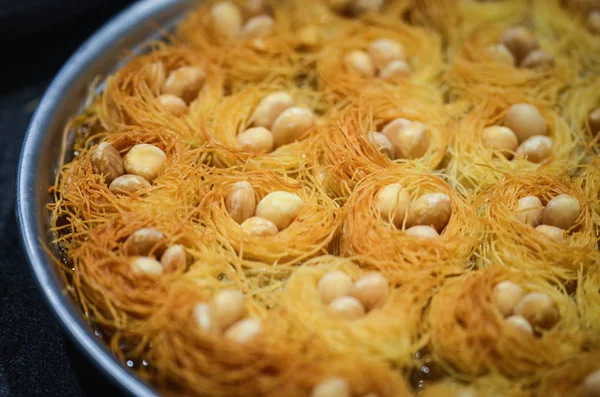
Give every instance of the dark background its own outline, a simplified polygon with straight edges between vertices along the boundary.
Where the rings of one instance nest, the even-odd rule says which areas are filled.
[[[29,271],[25,256],[21,247],[15,215],[15,179],[21,144],[30,119],[38,101],[53,77],[78,46],[105,22],[132,1],[128,0],[0,0],[0,99],[0,325],[0,396],[122,396],[74,346],[46,305]]]

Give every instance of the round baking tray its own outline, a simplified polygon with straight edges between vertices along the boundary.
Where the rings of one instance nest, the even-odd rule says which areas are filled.
[[[96,336],[91,326],[84,318],[79,308],[68,293],[56,266],[46,248],[52,249],[52,235],[49,231],[50,215],[46,208],[49,201],[48,187],[53,185],[57,171],[62,159],[61,149],[64,127],[69,119],[81,112],[85,106],[89,88],[96,78],[109,75],[125,62],[124,55],[125,50],[141,51],[144,43],[159,38],[158,29],[171,29],[176,21],[197,1],[187,0],[145,0],[134,4],[111,20],[80,47],[62,68],[45,93],[31,121],[23,144],[17,176],[17,202],[16,213],[19,224],[23,246],[27,254],[31,270],[47,302],[67,332],[78,346],[101,370],[105,375],[126,392],[138,396],[157,396],[157,392],[140,380],[108,351],[102,339]]]

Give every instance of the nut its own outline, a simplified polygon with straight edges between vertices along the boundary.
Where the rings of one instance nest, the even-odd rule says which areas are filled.
[[[212,298],[210,310],[219,328],[223,331],[244,317],[246,312],[244,296],[242,292],[235,290],[221,290]]]
[[[226,209],[233,220],[241,225],[244,221],[253,216],[256,208],[256,202],[254,189],[250,183],[246,181],[235,182],[230,188],[226,200]]]
[[[513,55],[518,63],[532,51],[538,48],[539,45],[536,39],[528,29],[524,27],[516,27],[509,29],[503,33],[500,39],[501,43],[506,46]]]
[[[530,335],[533,335],[533,329],[530,323],[524,317],[516,315],[514,315],[507,318],[506,321],[509,324],[513,327]]]
[[[100,175],[104,175],[106,183],[109,184],[124,174],[124,168],[123,161],[118,151],[108,142],[102,142],[97,146],[92,155],[92,160],[91,158],[93,172]]]
[[[163,87],[162,92],[164,94],[170,94],[179,97],[188,103],[194,100],[197,96],[203,85],[205,78],[205,74],[203,70],[197,67],[189,66],[183,66],[171,72],[168,77]]]
[[[393,148],[392,144],[389,140],[384,134],[377,132],[368,132],[368,138],[375,148],[375,149],[388,158],[393,160]]]
[[[488,50],[491,56],[496,62],[510,66],[515,66],[515,58],[508,48],[503,44],[496,44],[498,45],[493,45],[488,48]]]
[[[433,227],[439,233],[441,233],[448,223],[452,212],[452,206],[450,197],[444,193],[428,193],[421,196],[410,205],[407,223],[408,226],[424,225]]]
[[[163,169],[166,161],[166,156],[164,152],[156,146],[148,144],[137,144],[131,148],[124,158],[124,166],[127,173],[140,176],[144,178],[149,182],[153,181]]]
[[[401,228],[405,217],[410,205],[411,200],[409,192],[401,184],[395,183],[386,186],[379,191],[376,197],[377,203],[377,207],[383,219],[388,222],[392,222],[397,228]]]
[[[249,39],[263,38],[269,35],[273,30],[274,26],[274,22],[273,18],[267,15],[261,15],[259,16],[253,17],[247,21],[242,30],[242,37]]]
[[[337,377],[331,377],[321,382],[313,387],[310,397],[351,397],[350,385],[347,380]]]
[[[436,239],[440,237],[438,232],[434,228],[430,226],[420,225],[410,227],[405,231],[406,235],[418,238],[429,239]]]
[[[389,288],[387,279],[379,273],[374,272],[366,275],[358,279],[351,288],[350,295],[359,300],[367,310],[371,310],[375,308],[380,307],[384,304],[389,294]]]
[[[410,75],[411,69],[409,65],[404,61],[400,60],[396,60],[391,62],[381,69],[380,73],[380,77],[384,79],[393,79],[397,78],[406,77]]]
[[[256,216],[264,218],[271,221],[277,228],[280,231],[286,228],[294,221],[305,206],[304,201],[297,195],[293,193],[282,191],[276,191],[270,193],[260,201],[256,209]]]
[[[245,234],[258,237],[273,236],[279,233],[276,225],[272,222],[264,218],[260,217],[251,217],[244,221],[241,225],[242,230]]]
[[[395,157],[398,159],[413,159],[423,157],[429,149],[430,139],[425,127],[422,123],[414,122],[405,128],[399,129],[389,137],[394,147],[395,153]]]
[[[321,300],[324,304],[328,304],[335,299],[349,294],[353,284],[351,278],[345,273],[341,271],[332,271],[325,274],[318,282],[317,287]]]
[[[284,111],[294,105],[294,100],[290,95],[285,92],[279,91],[270,94],[261,99],[251,116],[250,121],[255,125],[267,128],[271,128],[278,116]]]
[[[150,87],[156,88],[161,91],[166,79],[166,71],[163,63],[159,61],[158,62],[154,62],[146,66],[146,73],[144,77],[146,84]]]
[[[546,207],[543,212],[542,221],[546,225],[558,227],[562,229],[567,230],[573,227],[579,216],[581,209],[579,201],[573,196],[566,194],[562,194],[555,197],[547,203]]]
[[[600,10],[594,10],[589,13],[587,19],[587,24],[588,28],[592,33],[596,34],[600,34]]]
[[[160,261],[162,265],[165,269],[185,269],[187,262],[187,258],[185,250],[182,245],[172,245],[165,251],[161,257]]]
[[[346,320],[355,320],[365,315],[365,310],[360,301],[354,297],[348,296],[343,296],[337,298],[330,302],[328,307],[331,312]]]
[[[543,50],[534,50],[527,55],[521,62],[519,66],[523,68],[549,68],[555,66],[555,60],[553,56],[549,53]]]
[[[235,342],[239,344],[246,344],[253,341],[261,334],[263,330],[263,326],[261,320],[256,318],[248,318],[237,322],[230,327],[224,334],[225,338]]]
[[[521,300],[525,294],[523,288],[517,284],[511,281],[502,281],[495,285],[492,292],[492,297],[494,302],[504,317],[507,317],[512,315],[516,306]]]
[[[274,122],[271,131],[273,135],[275,147],[279,147],[293,142],[297,140],[315,124],[315,115],[309,110],[296,107],[290,107],[281,113]]]
[[[354,0],[353,12],[357,13],[372,12],[377,12],[383,9],[384,0]]]
[[[236,5],[229,1],[223,1],[214,5],[211,9],[211,14],[216,31],[225,37],[231,39],[238,36],[242,27],[242,15],[240,10]]]
[[[531,162],[537,164],[542,162],[549,158],[552,152],[552,146],[553,144],[552,139],[546,136],[541,136],[532,136],[520,144],[516,151],[518,155]]]
[[[541,223],[544,207],[542,203],[538,197],[534,196],[527,196],[518,200],[515,218],[521,222],[529,225],[535,227]]]
[[[409,127],[413,122],[407,119],[403,118],[397,118],[388,123],[382,130],[381,132],[391,141],[393,137],[400,131],[405,129]]]
[[[532,136],[539,135],[547,135],[547,125],[545,120],[536,107],[532,105],[524,103],[520,103],[511,106],[505,116],[505,125],[513,131],[521,143]]]
[[[160,263],[156,260],[152,258],[141,256],[143,257],[137,257],[132,260],[130,264],[132,271],[136,274],[142,274],[154,276],[162,274],[164,270]]]
[[[544,225],[538,225],[535,230],[543,234],[552,241],[556,243],[561,243],[565,241],[564,231],[560,228],[554,226]]]
[[[514,312],[528,320],[531,325],[539,327],[543,329],[551,329],[560,320],[561,316],[557,304],[551,297],[544,293],[540,292],[533,292],[524,296],[515,308]]]
[[[596,370],[587,375],[583,381],[583,397],[600,397],[600,369],[596,369]]]
[[[198,326],[202,331],[207,332],[213,334],[219,334],[220,330],[211,312],[211,306],[206,303],[198,303],[194,308],[193,315],[196,322]]]
[[[399,43],[390,39],[383,38],[372,41],[368,48],[368,52],[375,67],[381,70],[389,64],[390,62],[405,59],[405,52],[403,46]]]
[[[375,68],[373,64],[372,60],[368,53],[364,51],[360,51],[356,50],[349,53],[344,57],[344,62],[346,67],[359,73],[361,76],[369,78],[374,77],[375,73]]]
[[[269,6],[265,0],[248,0],[244,8],[244,15],[247,20],[251,18],[256,16],[270,14],[271,10]]]
[[[492,126],[484,129],[482,133],[482,145],[487,149],[501,152],[506,158],[512,158],[513,154],[512,153],[518,148],[518,139],[514,132],[509,127],[496,126]]]
[[[150,256],[151,253],[157,254],[163,252],[165,243],[163,234],[158,230],[151,228],[142,228],[130,235],[123,245],[124,251],[128,256]]]
[[[128,195],[135,193],[145,188],[151,187],[151,184],[147,180],[140,176],[127,174],[119,177],[114,180],[109,186],[109,190],[115,194],[119,194]]]
[[[160,108],[165,111],[177,117],[183,115],[187,109],[187,105],[184,100],[177,96],[170,94],[164,94],[158,97],[158,103]]]
[[[597,135],[600,130],[600,108],[598,108],[594,110],[588,115],[588,121],[592,134]]]
[[[243,150],[258,154],[270,153],[273,149],[274,141],[272,133],[267,129],[263,127],[254,127],[246,130],[239,134],[238,133],[237,140],[238,144]]]

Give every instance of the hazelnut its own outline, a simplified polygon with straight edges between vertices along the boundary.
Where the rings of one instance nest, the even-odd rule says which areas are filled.
[[[377,194],[377,207],[383,219],[388,222],[392,222],[397,228],[401,228],[402,224],[410,205],[411,200],[409,192],[401,184],[395,183],[383,187]]]
[[[246,220],[254,215],[256,207],[255,191],[250,183],[246,181],[235,182],[230,188],[226,200],[226,209],[233,220],[239,224],[241,224]]]
[[[549,137],[537,135],[538,136],[532,136],[520,144],[516,151],[517,154],[530,162],[538,164],[548,159],[551,155],[553,142]]]
[[[273,18],[267,15],[259,15],[251,18],[247,21],[242,30],[242,37],[250,39],[262,38],[268,36],[273,30],[274,26],[274,22]]]
[[[240,291],[234,290],[221,290],[213,298],[211,302],[210,310],[219,328],[224,331],[232,325],[243,318],[246,312],[244,295]]]
[[[258,154],[264,154],[273,151],[274,141],[272,133],[267,129],[263,127],[254,127],[246,130],[239,134],[238,133],[237,140],[238,144],[243,150]]]
[[[518,141],[517,137],[511,129],[507,127],[497,126],[492,126],[484,129],[482,133],[482,144],[486,149],[498,151],[507,158],[511,159],[513,155],[512,153],[518,148]]]
[[[127,174],[119,177],[113,180],[113,181],[109,186],[109,190],[115,194],[119,194],[128,195],[135,193],[145,188],[151,187],[151,184],[147,180],[140,176]]]
[[[328,304],[335,299],[349,294],[352,287],[352,280],[347,274],[341,271],[332,271],[325,274],[318,282],[317,287],[320,297],[323,303]]]
[[[542,221],[546,225],[558,227],[562,229],[567,230],[573,227],[579,216],[581,209],[579,201],[573,196],[566,194],[562,194],[555,197],[547,203],[546,207],[543,212]]]
[[[273,236],[278,234],[278,230],[276,225],[272,222],[264,218],[258,217],[252,217],[245,220],[241,225],[242,230],[245,234],[257,237]]]
[[[239,321],[231,326],[224,334],[225,338],[239,344],[246,344],[251,342],[257,338],[263,330],[263,326],[261,320],[256,318],[248,318]]]
[[[393,148],[392,144],[389,140],[384,134],[377,132],[368,132],[368,140],[372,143],[376,150],[388,158],[393,160]]]
[[[142,228],[133,233],[128,237],[123,246],[125,253],[130,256],[148,256],[152,253],[163,252],[165,242],[164,235],[159,231],[152,228]]]
[[[506,322],[516,329],[517,329],[530,335],[533,335],[533,329],[530,323],[524,317],[516,315],[514,315],[507,318]]]
[[[595,34],[600,34],[600,10],[594,10],[589,13],[587,19],[587,25],[590,31]]]
[[[144,178],[149,182],[153,181],[163,169],[166,162],[166,156],[164,152],[156,146],[148,144],[137,144],[131,148],[124,158],[124,166],[127,173],[140,176]]]
[[[507,30],[501,35],[500,41],[513,55],[518,63],[528,54],[539,47],[539,45],[536,39],[528,29],[524,27],[515,27]]]
[[[337,377],[332,377],[325,380],[314,386],[311,392],[311,397],[351,397],[350,386],[347,380]]]
[[[505,317],[511,316],[513,314],[515,306],[519,303],[525,294],[523,288],[517,284],[511,281],[502,281],[494,286],[492,293],[493,300],[500,311]]]
[[[203,85],[205,78],[205,74],[203,70],[197,67],[187,66],[183,66],[171,72],[166,80],[162,90],[162,94],[170,94],[179,97],[187,103],[193,101],[197,96]]]
[[[187,109],[187,105],[184,100],[177,96],[170,94],[164,94],[158,97],[158,103],[160,108],[169,113],[177,117],[183,115]]]
[[[597,135],[600,130],[600,108],[598,108],[594,110],[588,115],[588,121],[592,134]]]
[[[543,50],[534,50],[527,55],[520,63],[520,67],[525,68],[549,68],[555,66],[555,60],[553,56],[549,53]]]
[[[413,122],[407,119],[403,118],[397,118],[388,123],[382,130],[381,132],[391,141],[396,134],[396,133],[409,127]]]
[[[395,156],[398,159],[413,159],[423,157],[429,149],[430,139],[425,127],[422,123],[414,122],[405,128],[397,130],[388,137],[394,146]]]
[[[516,209],[516,219],[523,223],[527,224],[533,227],[535,227],[541,223],[544,207],[541,201],[538,197],[534,196],[527,196],[518,200],[518,203]]]
[[[367,310],[371,310],[375,308],[380,307],[384,304],[389,294],[389,288],[387,279],[379,273],[374,272],[366,275],[358,279],[351,288],[350,295],[359,300]]]
[[[564,231],[560,228],[554,226],[544,225],[545,224],[537,226],[535,230],[542,234],[546,237],[552,241],[556,243],[561,243],[565,241]]]
[[[280,114],[287,109],[294,105],[294,100],[288,93],[279,91],[270,94],[261,99],[251,116],[250,120],[254,125],[270,128]]]
[[[187,262],[187,258],[185,250],[182,245],[171,245],[163,254],[160,261],[162,265],[165,269],[185,269]]]
[[[207,332],[213,334],[219,334],[220,330],[211,312],[211,306],[206,303],[198,303],[194,308],[193,314],[195,322],[202,331]]]
[[[299,196],[293,193],[282,191],[276,191],[270,193],[260,201],[256,209],[256,216],[268,219],[276,225],[278,230],[280,231],[288,227],[297,217],[306,204]]]
[[[513,131],[521,143],[532,136],[541,135],[547,135],[547,125],[545,120],[537,108],[531,104],[520,103],[511,106],[505,116],[505,125]]]
[[[381,69],[380,74],[381,79],[393,79],[402,77],[406,77],[410,75],[411,71],[409,64],[404,61],[400,60],[396,60],[391,62]]]
[[[154,276],[161,275],[164,269],[160,263],[156,260],[152,258],[146,257],[137,257],[132,260],[130,264],[132,271],[136,274],[142,274]]]
[[[368,78],[374,77],[375,73],[375,68],[372,60],[368,53],[364,51],[360,51],[356,50],[349,53],[344,57],[344,62],[346,67],[357,72],[362,76]]]
[[[557,304],[551,297],[544,293],[540,292],[533,292],[524,296],[514,309],[514,313],[523,317],[532,325],[545,329],[550,329],[559,322],[561,316]]]
[[[452,212],[452,206],[450,197],[444,193],[428,193],[421,196],[410,205],[407,223],[408,226],[424,225],[433,227],[439,233],[441,233],[448,223]]]
[[[488,48],[488,50],[491,56],[496,62],[510,66],[515,66],[515,58],[508,48],[503,44],[496,44],[498,45],[493,45]]]
[[[384,38],[380,38],[371,42],[368,48],[368,53],[370,56],[375,67],[379,69],[382,69],[392,61],[401,60],[405,60],[405,54],[403,46],[399,43],[393,40]]]
[[[92,169],[95,174],[104,175],[106,183],[109,184],[124,174],[124,168],[123,161],[118,151],[108,142],[102,142],[97,146],[92,155]]]
[[[360,301],[353,297],[349,296],[343,296],[337,298],[330,302],[329,307],[328,305],[330,311],[335,314],[346,320],[355,320],[365,315],[365,310]]]
[[[297,107],[290,107],[281,113],[274,122],[271,131],[273,135],[274,143],[275,147],[279,147],[293,142],[297,140],[315,124],[315,115],[309,110]]]
[[[213,6],[211,9],[211,14],[216,31],[225,37],[231,39],[238,36],[242,27],[242,15],[240,9],[233,3],[229,1],[221,1]]]
[[[425,239],[436,239],[440,237],[439,233],[432,227],[423,225],[418,225],[407,228],[405,232],[408,236]]]
[[[587,375],[583,381],[583,397],[600,397],[600,369],[596,369],[596,370]]]

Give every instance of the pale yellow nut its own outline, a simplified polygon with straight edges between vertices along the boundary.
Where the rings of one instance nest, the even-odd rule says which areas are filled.
[[[271,128],[276,119],[282,112],[294,105],[294,99],[286,92],[279,91],[270,94],[261,99],[251,116],[250,121],[255,125],[267,128]]]
[[[187,262],[187,258],[185,248],[181,245],[172,245],[165,251],[161,257],[160,261],[162,265],[165,269],[182,269],[186,267]]]
[[[134,232],[128,237],[123,246],[125,253],[130,256],[148,256],[152,253],[156,254],[164,251],[165,238],[161,232],[152,228],[143,228]]]
[[[492,59],[497,62],[509,66],[515,66],[516,63],[515,58],[508,48],[503,44],[497,44],[489,47],[488,50]]]
[[[124,157],[124,166],[127,173],[140,176],[144,178],[149,182],[153,181],[163,169],[166,162],[166,154],[159,148],[153,145],[147,144],[137,144],[130,149],[128,153]]]
[[[375,73],[375,67],[371,58],[367,52],[363,51],[356,50],[352,51],[345,55],[344,59],[344,63],[348,69],[353,70],[357,72],[362,76],[368,78],[374,77]]]
[[[162,90],[162,94],[170,94],[182,98],[187,104],[196,98],[204,83],[205,78],[205,74],[203,70],[197,67],[187,66],[183,66],[171,72],[166,80]]]
[[[218,326],[211,312],[211,308],[210,304],[204,303],[198,303],[194,308],[193,314],[195,322],[202,331],[212,334],[219,334],[221,331]]]
[[[223,1],[215,4],[211,9],[211,14],[215,29],[220,34],[227,38],[231,39],[237,37],[240,33],[242,26],[242,14],[239,8],[233,3],[229,1]]]
[[[263,38],[271,34],[274,28],[274,22],[273,18],[267,15],[261,15],[250,18],[243,27],[241,35],[247,39],[252,39]]]
[[[159,61],[148,64],[145,68],[145,74],[144,79],[147,85],[151,87],[155,87],[161,90],[166,80],[166,70],[163,63]]]
[[[526,318],[516,315],[514,315],[507,318],[506,322],[516,329],[530,335],[533,335],[533,329],[531,325]]]
[[[254,188],[247,180],[234,183],[230,188],[226,200],[226,209],[233,220],[241,225],[244,221],[253,216],[256,209],[256,201]]]
[[[600,369],[597,369],[586,376],[583,382],[583,393],[584,397],[600,397]]]
[[[280,231],[288,227],[298,216],[306,204],[299,196],[293,193],[282,191],[276,191],[270,193],[260,201],[256,209],[256,216],[264,218],[274,223],[279,231]]]
[[[259,237],[274,236],[278,234],[278,230],[275,224],[269,220],[261,217],[252,217],[245,220],[241,225],[243,232],[248,235]]]
[[[311,392],[311,397],[351,397],[351,393],[350,386],[347,380],[339,377],[332,377],[322,381],[318,384],[314,386]]]
[[[309,110],[297,107],[290,107],[282,112],[276,119],[273,124],[271,131],[273,135],[274,143],[274,147],[279,147],[293,142],[301,138],[302,135],[315,125],[316,120],[314,114]]]
[[[407,119],[403,118],[397,118],[388,123],[382,130],[381,132],[391,141],[394,136],[400,131],[410,126],[413,122]]]
[[[547,68],[555,66],[555,61],[554,56],[547,52],[543,50],[534,50],[527,55],[521,62],[519,66],[523,68],[531,68],[529,69],[538,68]]]
[[[547,203],[546,207],[543,212],[542,222],[546,225],[558,227],[562,229],[567,230],[574,226],[579,216],[581,210],[581,206],[578,200],[573,196],[566,194],[562,194],[555,197]]]
[[[389,287],[387,279],[379,273],[375,272],[365,275],[357,280],[352,287],[349,294],[359,300],[367,310],[371,310],[383,306],[389,294]]]
[[[517,206],[515,212],[515,218],[521,222],[529,225],[535,227],[541,223],[544,207],[541,201],[538,197],[534,196],[527,196],[518,200]]]
[[[130,264],[131,268],[135,274],[142,274],[154,276],[161,275],[164,270],[160,262],[159,262],[153,258],[145,257],[137,257],[132,260]]]
[[[374,12],[378,12],[382,10],[385,0],[354,0],[353,10],[355,13]]]
[[[376,150],[388,158],[393,160],[393,148],[392,144],[388,138],[384,134],[377,132],[372,131],[368,133],[368,140],[372,143]]]
[[[394,183],[386,186],[378,191],[376,198],[377,207],[382,217],[385,221],[393,223],[397,228],[401,228],[405,217],[411,203],[411,199],[408,190],[398,183]]]
[[[502,281],[495,285],[492,292],[492,297],[495,304],[502,314],[503,316],[507,317],[512,315],[516,306],[521,300],[525,294],[523,288],[517,284],[511,281]]]
[[[439,234],[433,227],[424,225],[416,225],[418,226],[413,226],[406,229],[405,233],[409,236],[417,238],[426,239],[437,239],[441,236]]]
[[[151,184],[144,178],[140,176],[127,174],[119,177],[113,180],[108,189],[115,194],[129,195],[137,192],[143,189],[151,187]]]
[[[256,318],[248,318],[239,321],[232,325],[224,334],[225,338],[242,345],[247,344],[255,340],[261,334],[263,330],[263,326],[261,320]]]
[[[177,96],[170,94],[164,94],[158,97],[159,107],[163,110],[177,117],[183,115],[187,109],[187,105],[184,100]]]
[[[251,17],[255,17],[260,15],[264,15],[268,14],[270,10],[269,6],[265,0],[248,0],[245,5],[244,10],[244,15],[248,21]]]
[[[242,292],[235,290],[222,290],[215,295],[211,301],[210,306],[211,313],[217,324],[220,330],[224,331],[232,325],[243,318],[246,314],[245,299]]]
[[[513,55],[518,63],[532,51],[539,47],[539,43],[531,32],[526,27],[515,27],[507,30],[503,33],[500,39],[501,44],[505,45]]]
[[[120,154],[109,142],[102,142],[97,146],[92,155],[92,169],[95,174],[104,175],[106,183],[109,184],[124,174],[124,164]]]
[[[540,292],[533,292],[524,296],[514,309],[514,313],[527,319],[530,324],[535,327],[539,327],[543,329],[550,329],[560,321],[561,316],[556,302],[547,294]]]
[[[273,149],[274,141],[272,133],[267,129],[263,127],[253,127],[241,132],[237,137],[237,143],[243,150],[258,154],[270,153]]]
[[[542,135],[547,135],[548,131],[546,121],[536,107],[530,104],[520,103],[511,106],[508,110],[505,117],[505,126],[511,129],[515,134],[521,143],[531,136]]]
[[[395,156],[398,159],[414,159],[423,157],[429,149],[430,143],[430,138],[425,126],[421,123],[417,122],[413,122],[408,127],[399,130],[389,138],[394,146]]]
[[[325,274],[318,282],[317,287],[321,300],[324,304],[328,304],[335,299],[349,294],[353,284],[351,278],[345,273],[341,271],[332,271]]]
[[[441,233],[448,223],[452,212],[452,205],[450,197],[444,193],[426,193],[421,196],[411,203],[408,216],[407,223],[408,226],[424,225],[433,227],[439,233]]]
[[[552,139],[546,136],[536,135],[538,136],[531,136],[520,144],[516,151],[517,155],[533,163],[539,164],[546,160],[551,156],[553,143]]]
[[[359,300],[353,297],[349,296],[343,296],[337,298],[330,302],[328,307],[330,312],[346,320],[355,320],[365,315],[365,310],[363,306]]]
[[[518,139],[514,132],[510,128],[501,126],[492,126],[484,129],[482,133],[482,144],[484,148],[501,152],[502,155],[509,159],[513,157],[513,152],[518,148]]]
[[[598,108],[594,110],[588,115],[588,121],[591,132],[595,135],[599,133],[600,131],[600,108]]]
[[[369,43],[368,52],[372,60],[375,67],[379,69],[382,69],[391,62],[397,60],[405,60],[405,52],[402,44],[390,39],[385,38],[381,38]]]
[[[309,47],[313,47],[319,44],[321,40],[321,34],[320,29],[313,25],[308,25],[301,28],[298,32],[298,37],[301,44]]]
[[[587,19],[587,25],[590,31],[595,34],[600,34],[600,10],[594,10],[589,13]]]
[[[381,69],[379,76],[383,79],[389,79],[402,78],[406,77],[410,75],[411,71],[410,65],[404,61],[400,60],[396,60],[389,63]]]
[[[565,241],[565,237],[563,229],[554,226],[544,225],[538,225],[535,230],[542,234],[550,240],[556,243],[561,243]]]

